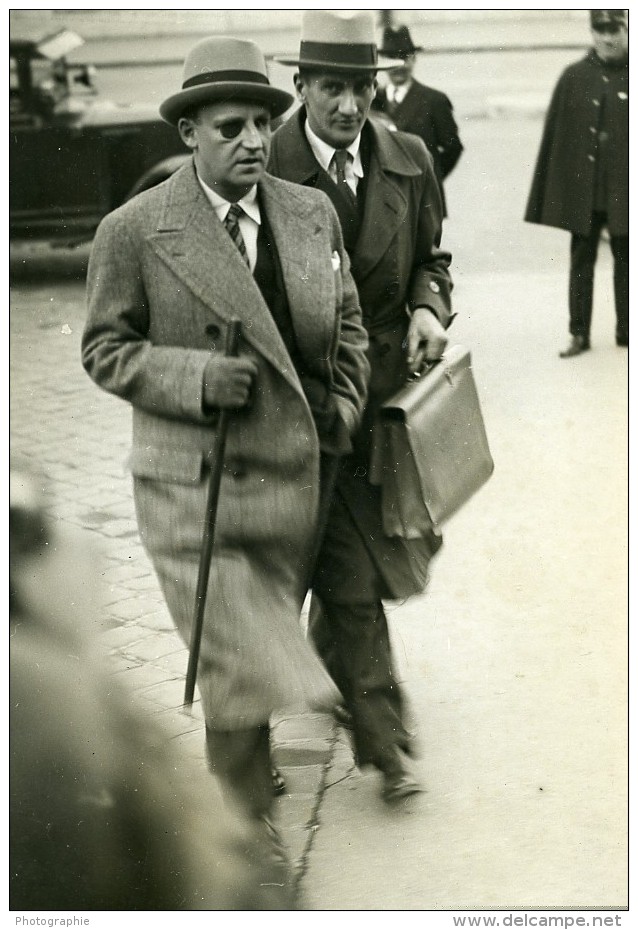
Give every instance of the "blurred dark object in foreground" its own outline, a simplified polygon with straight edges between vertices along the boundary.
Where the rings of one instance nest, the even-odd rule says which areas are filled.
[[[99,575],[84,540],[67,537],[47,520],[32,479],[13,472],[11,478],[10,539],[11,710],[10,717],[10,908],[24,910],[282,910],[292,906],[267,865],[268,858],[250,828],[224,808],[213,777],[200,773],[170,751],[164,734],[134,713],[122,692],[115,693],[116,677],[106,678],[90,626]]]

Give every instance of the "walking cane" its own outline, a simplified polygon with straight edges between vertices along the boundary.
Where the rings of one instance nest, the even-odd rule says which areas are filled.
[[[184,708],[192,708],[200,649],[207,591],[214,540],[216,517],[228,426],[231,411],[223,407],[220,411],[209,479],[208,493],[196,593],[195,612],[191,635],[188,667],[186,677],[184,700]],[[231,320],[228,326],[225,352],[226,356],[237,356],[241,330],[241,320]]]

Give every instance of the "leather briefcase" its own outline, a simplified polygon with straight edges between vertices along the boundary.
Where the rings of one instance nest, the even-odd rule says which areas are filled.
[[[408,384],[381,406],[374,429],[370,481],[381,486],[383,522],[385,535],[413,539],[419,538],[449,520],[488,480],[494,469],[472,370],[470,350],[458,345],[447,349],[445,355],[416,380]]]

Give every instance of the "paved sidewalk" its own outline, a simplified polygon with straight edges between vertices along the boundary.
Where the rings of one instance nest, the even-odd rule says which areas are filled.
[[[444,237],[454,256],[455,340],[470,347],[496,468],[493,480],[450,525],[426,595],[395,607],[391,624],[399,670],[418,722],[424,753],[417,766],[428,790],[413,817],[385,810],[378,794],[378,775],[354,771],[346,734],[321,716],[285,719],[275,723],[276,755],[287,777],[289,793],[278,802],[280,818],[302,882],[302,905],[309,910],[595,907],[622,908],[627,900],[627,408],[627,353],[615,347],[611,255],[603,245],[597,269],[591,353],[566,363],[557,357],[566,335],[567,234],[522,223],[531,168],[541,134],[540,119],[471,120],[462,125],[466,153],[447,185],[450,212]],[[97,390],[79,364],[79,339],[84,320],[83,265],[88,250],[78,251],[75,262],[49,251],[37,267],[55,269],[57,278],[17,281],[11,298],[12,446],[51,480],[51,513],[101,545],[106,606],[95,624],[108,647],[114,674],[134,688],[135,699],[204,771],[202,722],[180,711],[187,652],[172,630],[137,536],[125,460],[130,439],[127,405]],[[26,267],[36,267],[30,247],[22,252]]]
[[[190,715],[182,710],[187,651],[172,625],[154,574],[139,539],[133,506],[130,476],[125,467],[130,435],[130,410],[125,403],[100,391],[87,377],[80,364],[80,340],[84,317],[84,291],[79,282],[23,283],[13,288],[11,314],[11,459],[41,475],[52,519],[85,535],[88,544],[96,553],[103,585],[100,616],[87,618],[104,646],[115,684],[129,690],[141,714],[152,716],[198,771],[206,772],[203,719],[198,699]],[[298,873],[301,877],[314,834],[315,816],[334,739],[332,719],[319,714],[273,720],[274,754],[287,780],[287,792],[277,803],[281,827]]]

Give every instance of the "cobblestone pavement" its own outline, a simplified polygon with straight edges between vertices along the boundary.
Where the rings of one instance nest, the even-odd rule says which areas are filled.
[[[203,716],[197,699],[190,715],[181,710],[188,653],[173,627],[149,561],[140,543],[132,500],[131,480],[125,464],[130,440],[130,410],[127,404],[99,390],[84,373],[80,361],[80,341],[84,318],[84,290],[81,260],[77,269],[78,280],[22,281],[12,290],[10,371],[11,459],[40,475],[51,519],[86,536],[87,545],[95,550],[102,581],[100,616],[89,618],[106,650],[114,682],[129,690],[141,714],[151,715],[199,771],[205,772]],[[331,719],[320,714],[273,720],[274,755],[287,780],[287,793],[277,801],[281,828],[300,877],[303,873],[318,803],[334,737]]]

